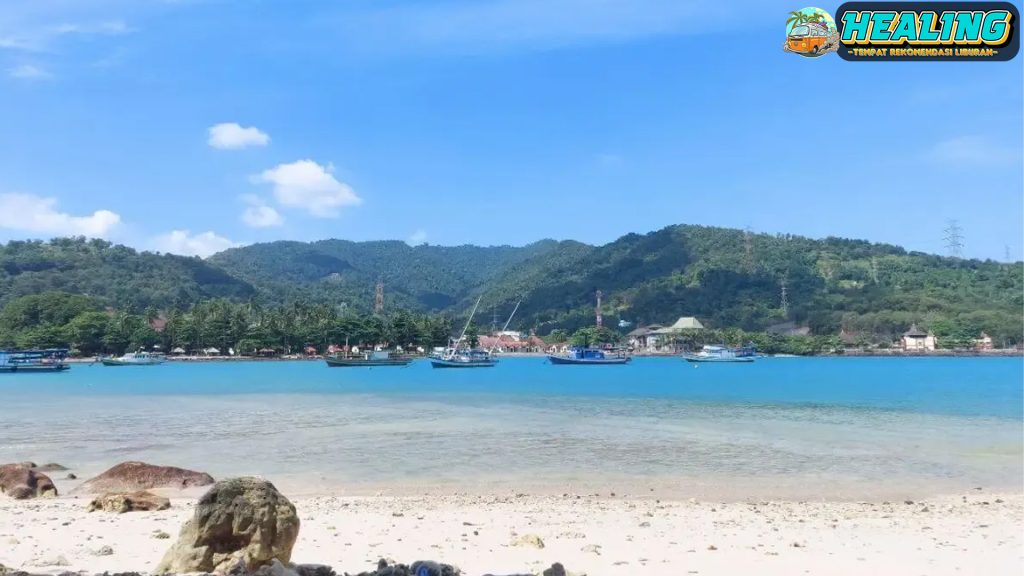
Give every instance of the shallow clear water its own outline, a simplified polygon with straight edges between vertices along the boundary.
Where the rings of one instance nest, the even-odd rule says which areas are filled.
[[[215,475],[263,474],[286,486],[313,491],[352,486],[604,486],[647,486],[682,494],[846,496],[952,491],[979,486],[1019,489],[1022,467],[1024,364],[1020,358],[829,358],[764,359],[748,365],[689,365],[677,359],[642,358],[622,367],[551,366],[538,358],[506,358],[494,369],[436,370],[423,361],[406,368],[328,369],[320,362],[171,363],[156,367],[110,367],[78,365],[65,374],[0,375],[0,461],[57,461],[88,474],[129,459],[200,469]]]

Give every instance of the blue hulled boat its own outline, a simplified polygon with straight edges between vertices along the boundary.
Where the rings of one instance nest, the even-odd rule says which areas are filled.
[[[604,350],[591,348],[573,348],[563,355],[548,355],[547,357],[551,364],[558,365],[622,365],[630,362],[631,358],[619,352],[615,352],[611,357]]]
[[[36,350],[0,351],[0,373],[55,372],[63,371],[70,368],[65,361],[68,354],[68,349],[43,349]]]

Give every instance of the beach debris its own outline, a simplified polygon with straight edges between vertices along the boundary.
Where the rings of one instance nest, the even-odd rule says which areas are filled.
[[[36,471],[31,467],[24,465],[28,463],[0,465],[0,493],[15,499],[26,499],[42,497],[56,497],[58,493],[56,488],[52,481],[47,475]]]
[[[219,481],[196,503],[194,515],[182,528],[177,541],[168,551],[155,570],[155,574],[194,572],[221,572],[243,561],[249,569],[270,565],[275,559],[287,564],[299,532],[300,522],[294,505],[268,481],[253,477],[242,477]]]
[[[545,545],[542,539],[536,534],[525,534],[520,536],[513,538],[510,545],[514,546],[529,547],[533,547],[539,549],[545,548]]]
[[[89,503],[87,511],[91,512],[99,510],[108,512],[123,513],[134,511],[149,511],[164,510],[170,508],[170,503],[169,499],[151,493],[147,491],[139,491],[128,493],[112,493],[103,495],[96,498]]]
[[[161,530],[158,530],[153,533],[153,538],[158,539],[170,539],[171,535],[170,534],[166,532]]]
[[[108,545],[105,545],[93,551],[92,554],[96,556],[109,556],[114,554],[114,551],[112,547]]]
[[[597,555],[601,555],[601,546],[594,544],[590,544],[582,547],[580,551],[587,553],[592,553]]]
[[[137,491],[158,488],[175,488],[179,489],[213,484],[214,480],[209,474],[175,467],[154,465],[136,461],[131,461],[118,464],[79,486],[76,491],[98,494]]]

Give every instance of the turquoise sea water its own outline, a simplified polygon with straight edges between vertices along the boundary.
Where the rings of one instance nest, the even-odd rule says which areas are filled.
[[[681,494],[860,496],[964,490],[980,485],[1010,489],[1021,485],[1024,363],[1020,358],[767,358],[748,365],[689,365],[677,359],[642,358],[622,367],[551,366],[540,358],[506,358],[494,369],[436,370],[423,361],[405,368],[329,369],[321,362],[170,363],[162,366],[114,368],[79,364],[65,374],[0,375],[0,461],[58,461],[89,474],[128,458],[201,469],[218,476],[255,473],[311,491],[352,486],[570,486],[641,485]]]

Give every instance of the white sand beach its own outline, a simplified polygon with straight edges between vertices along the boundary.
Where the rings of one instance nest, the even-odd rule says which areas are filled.
[[[403,562],[429,558],[457,565],[467,575],[534,573],[558,560],[573,573],[590,575],[657,573],[661,574],[858,575],[977,575],[1018,574],[1024,569],[1024,495],[994,494],[974,489],[966,494],[909,502],[766,501],[724,502],[567,494],[563,496],[434,494],[422,496],[318,497],[293,499],[302,523],[292,562],[330,564],[340,573],[371,569],[380,557]],[[195,498],[173,498],[171,510],[117,514],[86,511],[87,496],[25,501],[0,498],[0,565],[38,572],[152,571],[191,513]],[[544,548],[514,542],[526,534],[539,537]]]

